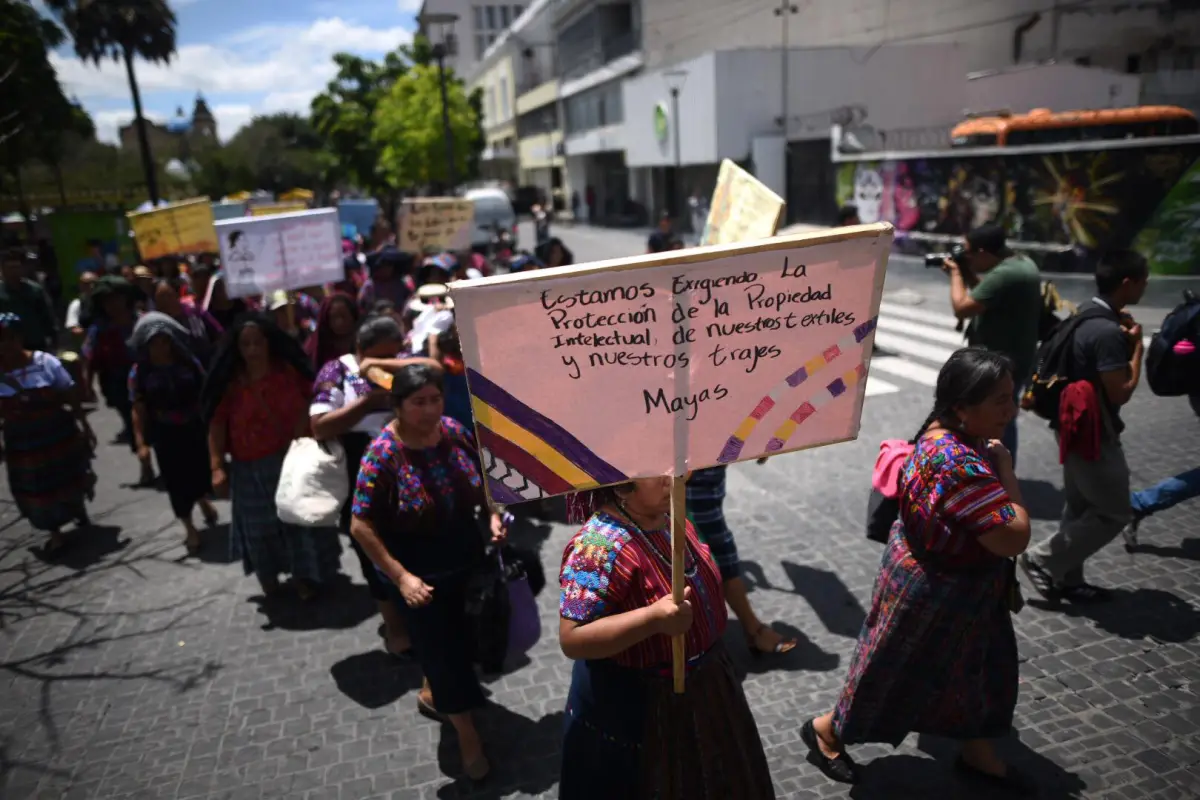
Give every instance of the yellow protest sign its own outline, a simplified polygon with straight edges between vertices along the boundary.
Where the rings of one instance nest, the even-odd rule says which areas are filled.
[[[282,203],[268,204],[249,207],[249,216],[267,216],[284,213],[289,213],[307,210],[306,204],[302,202],[286,202]]]
[[[217,252],[218,248],[211,203],[206,196],[171,204],[144,212],[127,212],[127,217],[142,258],[148,260],[175,254]]]
[[[458,198],[442,197],[438,198],[410,198],[403,201],[397,220],[398,241],[400,248],[407,251],[419,253],[428,248],[443,250],[464,249],[470,245],[471,226],[474,220],[474,206],[472,201]]]
[[[774,235],[785,201],[761,182],[727,158],[721,165],[701,243],[707,245],[738,243],[768,238]]]

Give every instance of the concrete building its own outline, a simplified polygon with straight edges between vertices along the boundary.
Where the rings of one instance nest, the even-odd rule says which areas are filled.
[[[634,224],[646,221],[646,209],[633,203],[632,174],[625,163],[624,114],[621,82],[642,68],[644,61],[641,31],[641,0],[558,0],[554,23],[554,35],[559,81],[558,93],[562,107],[566,180],[574,193],[578,193],[581,218],[615,224]]]
[[[485,146],[480,158],[481,176],[488,180],[499,180],[515,185],[518,180],[517,153],[516,94],[512,47],[506,39],[501,39],[486,50],[483,59],[476,64],[474,73],[468,80],[468,89],[481,89],[483,93],[483,125],[485,137]]]
[[[444,43],[447,47],[446,64],[460,76],[471,76],[487,50],[524,11],[527,3],[476,2],[476,0],[424,0],[417,15],[417,33],[436,43]],[[426,17],[439,14],[454,14],[457,20],[450,24],[428,24]]]
[[[560,83],[557,73],[557,54],[554,36],[554,22],[558,0],[535,0],[510,30],[508,36],[513,48],[513,60],[517,90],[516,105],[520,185],[536,187],[551,206],[560,211],[570,208],[571,188],[565,174],[565,151],[561,121]]]

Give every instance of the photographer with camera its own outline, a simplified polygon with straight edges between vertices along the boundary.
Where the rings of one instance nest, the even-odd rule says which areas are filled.
[[[1007,356],[1014,364],[1015,404],[1032,372],[1039,338],[1039,323],[1041,312],[1041,284],[1038,266],[1028,257],[1008,249],[1004,229],[996,224],[988,224],[968,232],[964,245],[944,254],[926,256],[926,266],[940,266],[950,279],[950,298],[955,316],[961,321],[967,321],[966,338],[969,345],[981,347]],[[1017,463],[1017,425],[1015,416],[1006,428],[1002,442]]]

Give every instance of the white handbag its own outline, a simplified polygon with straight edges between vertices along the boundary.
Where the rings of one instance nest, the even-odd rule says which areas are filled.
[[[282,522],[305,527],[334,527],[338,525],[342,506],[350,492],[344,448],[338,440],[320,441],[306,437],[292,441],[284,461],[275,497],[278,517]]]

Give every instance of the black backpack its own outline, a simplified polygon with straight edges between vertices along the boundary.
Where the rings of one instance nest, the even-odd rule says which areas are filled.
[[[1061,395],[1066,386],[1075,380],[1072,376],[1074,333],[1081,323],[1089,319],[1104,318],[1117,319],[1110,309],[1098,306],[1085,309],[1059,322],[1038,348],[1034,373],[1022,398],[1021,407],[1052,423],[1057,422]]]
[[[1165,317],[1160,330],[1153,335],[1146,357],[1145,375],[1150,388],[1156,395],[1170,397],[1200,394],[1200,308],[1200,300],[1192,292],[1185,290],[1183,302]],[[1185,339],[1191,341],[1195,347],[1191,353],[1177,353],[1174,349],[1175,345]]]

